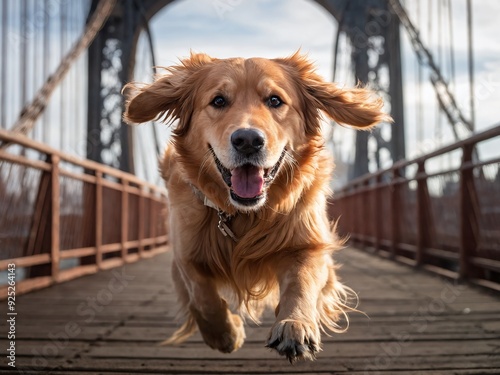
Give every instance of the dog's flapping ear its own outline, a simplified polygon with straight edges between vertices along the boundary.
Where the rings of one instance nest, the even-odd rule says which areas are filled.
[[[312,63],[307,60],[307,58],[297,52],[290,57],[282,59],[274,60],[283,66],[295,77],[297,85],[304,102],[303,104],[306,117],[307,122],[306,126],[308,131],[315,132],[317,129],[312,129],[318,121],[318,109],[322,111],[330,118],[340,124],[347,125],[362,129],[369,129],[378,123],[384,121],[392,122],[392,118],[388,115],[382,112],[383,102],[381,98],[375,96],[371,90],[359,87],[355,88],[340,88],[334,83],[326,82],[315,72],[315,68]]]
[[[183,60],[179,65],[166,68],[167,74],[157,76],[152,84],[147,84],[129,83],[124,87],[123,92],[128,98],[123,116],[125,121],[130,124],[134,124],[157,120],[165,121],[178,119],[180,120],[174,132],[181,133],[187,130],[187,125],[189,122],[190,112],[193,107],[193,91],[196,90],[196,74],[207,64],[216,60],[205,54],[194,54],[192,53],[190,57]]]

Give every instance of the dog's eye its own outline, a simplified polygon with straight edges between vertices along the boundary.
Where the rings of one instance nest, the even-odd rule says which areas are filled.
[[[267,100],[267,104],[269,107],[276,108],[280,107],[283,103],[283,102],[279,96],[275,95],[272,96],[268,98],[270,99]]]
[[[225,98],[222,96],[217,96],[212,100],[211,105],[214,106],[216,108],[221,108],[225,107],[227,103]]]

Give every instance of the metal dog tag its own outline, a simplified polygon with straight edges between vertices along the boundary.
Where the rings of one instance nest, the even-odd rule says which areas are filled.
[[[238,238],[236,236],[232,231],[227,224],[230,218],[226,215],[223,211],[219,210],[218,213],[219,218],[218,227],[221,232],[225,237],[229,236],[233,241],[238,242]]]

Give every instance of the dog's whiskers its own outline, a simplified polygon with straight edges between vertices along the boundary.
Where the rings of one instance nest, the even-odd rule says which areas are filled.
[[[204,172],[208,172],[209,165],[212,155],[210,151],[211,150],[207,150],[204,155],[199,169],[198,180],[206,173]]]
[[[290,184],[292,183],[294,175],[294,170],[299,167],[298,163],[297,161],[289,151],[285,151],[284,158],[284,170],[286,174],[287,178],[287,183]]]

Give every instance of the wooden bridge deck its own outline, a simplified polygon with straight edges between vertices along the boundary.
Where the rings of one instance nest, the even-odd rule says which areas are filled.
[[[269,316],[260,327],[247,327],[247,340],[243,348],[230,355],[221,354],[205,346],[198,334],[180,347],[158,347],[157,343],[167,337],[174,329],[174,299],[168,273],[169,253],[120,268],[99,273],[18,297],[16,323],[16,370],[7,365],[5,351],[8,347],[6,319],[6,301],[0,301],[2,318],[0,324],[2,356],[0,363],[0,373],[67,374],[269,374],[273,373],[288,374],[494,374],[500,374],[500,297],[471,287],[454,285],[442,279],[349,248],[336,256],[344,265],[340,272],[345,282],[360,294],[361,308],[369,317],[358,314],[351,314],[351,326],[347,333],[324,338],[324,348],[316,362],[300,362],[292,366],[285,360],[264,347],[264,341],[272,320]]]

